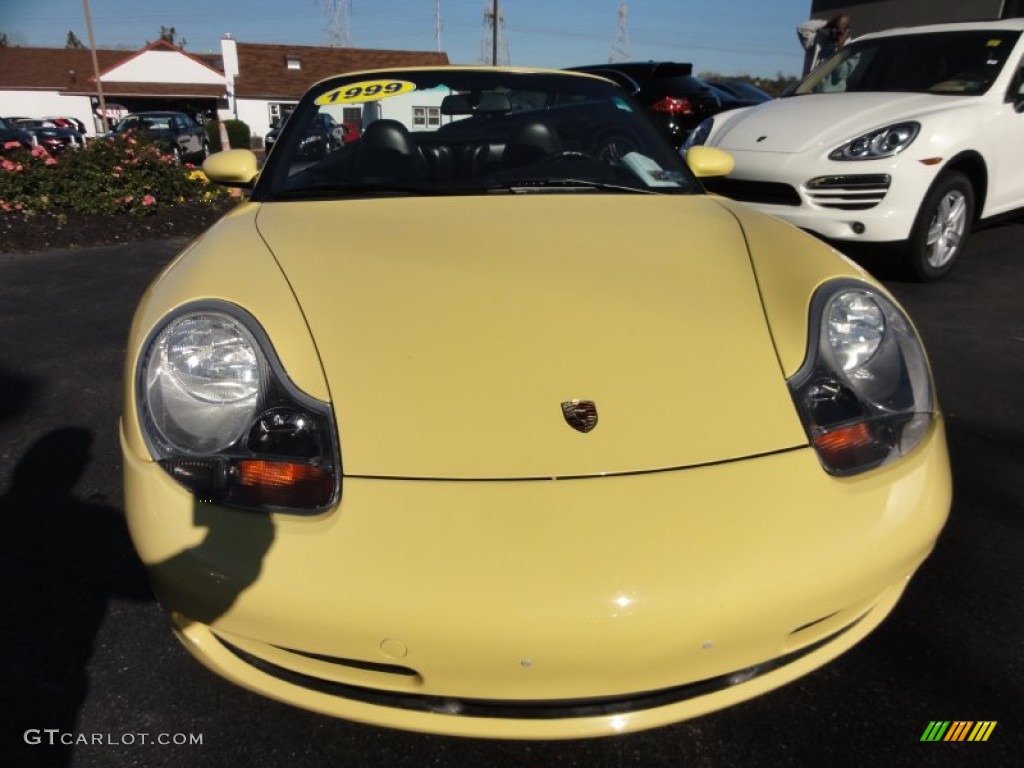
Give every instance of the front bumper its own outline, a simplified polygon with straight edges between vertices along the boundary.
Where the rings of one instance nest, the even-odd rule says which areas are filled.
[[[809,672],[858,642],[888,614],[914,571],[931,549],[948,513],[951,483],[940,421],[929,436],[906,460],[856,478],[836,479],[824,474],[810,449],[685,471],[567,481],[477,482],[346,480],[339,509],[315,519],[258,515],[196,502],[157,466],[125,451],[126,508],[133,540],[187,648],[217,673],[262,694],[319,712],[373,724],[454,735],[512,738],[576,738],[649,728],[699,715],[750,698]]]
[[[835,162],[805,155],[729,150],[735,161],[735,169],[726,184],[740,182],[751,185],[750,194],[736,197],[757,209],[831,240],[869,242],[894,242],[907,240],[923,199],[942,167],[924,164],[906,156],[867,161]],[[812,182],[823,180],[836,181],[832,189],[816,187]],[[857,198],[871,202],[870,208],[856,205]],[[710,188],[728,195],[726,185],[719,191],[711,181]],[[765,185],[765,194],[757,194],[757,187]],[[773,197],[781,199],[776,202],[767,202]]]

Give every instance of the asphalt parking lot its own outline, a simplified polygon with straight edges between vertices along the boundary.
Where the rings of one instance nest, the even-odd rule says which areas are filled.
[[[150,279],[183,243],[177,241],[0,257],[0,539],[3,592],[0,765],[84,766],[427,766],[987,766],[1017,766],[1024,752],[1024,305],[1024,223],[1013,222],[976,233],[961,266],[944,281],[928,285],[886,281],[910,311],[927,344],[948,426],[955,485],[954,508],[937,548],[888,620],[867,640],[825,668],[783,689],[711,716],[645,733],[599,740],[541,743],[453,739],[384,730],[313,715],[255,696],[210,674],[178,646],[133,554],[121,516],[120,463],[117,435],[124,343],[134,304]],[[922,743],[921,735],[934,720],[997,721],[989,741],[982,743]]]

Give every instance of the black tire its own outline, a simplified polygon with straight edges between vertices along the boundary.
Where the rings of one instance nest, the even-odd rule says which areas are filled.
[[[954,268],[960,257],[973,224],[975,201],[973,186],[965,175],[956,171],[949,171],[942,174],[934,183],[922,202],[904,253],[904,265],[909,276],[921,283],[941,278]]]

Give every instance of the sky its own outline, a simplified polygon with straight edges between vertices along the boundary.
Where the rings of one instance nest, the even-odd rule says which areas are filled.
[[[795,32],[796,24],[808,18],[812,0],[631,0],[625,3],[628,9],[628,51],[632,60],[667,60],[692,62],[695,72],[770,77],[799,74],[804,58]],[[96,47],[135,50],[160,36],[160,27],[173,27],[189,52],[219,51],[219,41],[226,32],[241,42],[310,45],[327,44],[322,0],[88,0]],[[555,68],[607,62],[618,33],[620,0],[500,0],[504,36],[511,65]],[[349,0],[350,15],[349,38],[353,47],[437,51],[435,12],[440,5],[441,47],[453,64],[472,64],[490,61],[491,42],[485,34],[484,15],[492,0]],[[0,33],[6,34],[10,45],[64,48],[69,30],[88,46],[83,0],[0,0]]]

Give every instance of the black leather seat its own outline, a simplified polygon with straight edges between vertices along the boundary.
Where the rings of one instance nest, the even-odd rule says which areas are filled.
[[[514,168],[536,163],[551,155],[560,151],[562,147],[560,139],[554,129],[549,125],[540,121],[531,121],[519,125],[511,132],[502,155],[502,168]]]
[[[368,125],[358,143],[354,166],[355,175],[365,182],[377,183],[386,182],[398,182],[422,180],[426,175],[426,168],[422,154],[418,151],[414,138],[401,122],[388,119],[379,119]]]

